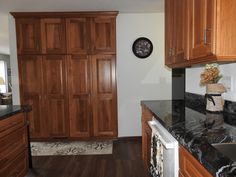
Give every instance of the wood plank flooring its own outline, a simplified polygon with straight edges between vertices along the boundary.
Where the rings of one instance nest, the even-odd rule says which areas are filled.
[[[95,155],[73,156],[55,156],[37,157],[33,157],[33,165],[34,169],[26,176],[29,177],[149,177],[148,172],[144,170],[143,164],[141,158],[141,139],[131,139],[127,140],[120,140],[114,141],[113,148],[113,155]]]

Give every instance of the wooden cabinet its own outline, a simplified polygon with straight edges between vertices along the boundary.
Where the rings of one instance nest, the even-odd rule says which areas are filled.
[[[112,138],[117,137],[117,120],[116,75],[116,18],[117,12],[78,12],[52,13],[12,13],[16,19],[17,37],[18,44],[21,44],[28,40],[33,44],[29,46],[41,46],[35,50],[30,50],[30,52],[22,49],[24,45],[19,45],[18,51],[20,79],[21,100],[22,104],[31,104],[34,110],[29,114],[31,138],[36,139],[61,138],[78,138],[101,137],[108,137]],[[24,42],[20,35],[24,29],[23,24],[25,21],[35,28],[31,36],[24,36]]]
[[[182,176],[183,177],[212,177],[212,175],[196,160],[184,147],[180,146],[179,150],[180,166],[180,173]]]
[[[39,56],[37,55],[21,55],[19,57],[21,92],[21,96],[22,104],[27,104],[32,106],[32,111],[33,112],[29,113],[30,127],[31,138],[61,137],[67,137],[68,128],[66,119],[67,111],[66,79],[65,60],[65,56],[61,55],[56,56],[54,55]]]
[[[92,34],[91,35],[92,45],[92,49],[93,53],[98,54],[102,53],[115,54],[116,50],[116,27],[115,23],[116,19],[115,17],[97,17],[93,19],[92,18],[91,26],[91,30]]]
[[[152,114],[146,107],[142,105],[142,157],[144,164],[144,166],[148,171],[150,166],[151,150],[151,129],[148,124],[147,122],[152,120],[153,115]]]
[[[19,113],[10,117],[0,120],[0,172],[0,176],[9,177],[15,176],[20,177],[24,177],[26,174],[28,170],[28,148],[27,150],[28,143],[27,136],[26,119],[24,114],[23,113]]]
[[[69,103],[70,131],[70,136],[73,137],[90,137],[91,135],[91,122],[92,118],[91,107],[91,74],[90,69],[91,61],[89,56],[85,55],[73,55],[68,57],[68,75]]]
[[[82,17],[80,18],[70,18],[66,20],[67,36],[67,43],[68,53],[75,54],[87,54],[88,51],[90,47],[89,45],[90,43],[90,35],[89,37],[90,32],[89,23],[86,17]]]
[[[234,32],[236,25],[235,21],[236,15],[233,10],[236,8],[236,2],[233,0],[226,1],[220,0],[192,0],[188,1],[184,0],[179,0],[172,2],[172,0],[166,0],[165,10],[166,44],[165,54],[166,60],[166,65],[173,68],[190,66],[196,64],[201,64],[211,62],[229,62],[236,61],[236,46],[234,42],[236,38],[236,34]]]
[[[213,40],[213,31],[212,33],[214,22],[213,16],[214,8],[214,0],[191,0],[190,7],[190,22],[191,20],[190,27],[190,40],[189,45],[190,55],[189,59],[192,59],[204,57],[208,56],[213,55],[212,45],[213,43],[212,38]]]
[[[43,57],[43,72],[44,100],[44,104],[45,117],[48,122],[48,126],[49,136],[54,137],[67,137],[68,132],[67,119],[67,109],[68,105],[67,100],[67,90],[66,73],[65,56],[61,55],[47,55]]]
[[[19,55],[20,54],[22,53],[27,54],[40,53],[41,51],[41,43],[40,28],[40,20],[36,18],[21,18],[16,21],[17,42],[17,47]]]
[[[188,53],[187,50],[187,37],[186,33],[188,33],[188,24],[187,17],[188,19],[187,9],[188,1],[186,0],[166,0],[165,3],[165,12],[166,10],[165,17],[165,25],[166,23],[165,36],[166,40],[165,47],[165,54],[166,58],[165,61],[166,65],[169,65],[175,63],[179,63],[185,61],[187,58]]]
[[[28,116],[30,123],[30,134],[31,138],[41,138],[48,137],[48,133],[47,128],[48,122],[44,114],[43,93],[43,63],[42,56],[32,55],[22,55],[18,57],[20,82],[21,100],[22,105],[30,105],[32,106],[32,110],[28,115]]]
[[[104,136],[117,137],[117,116],[116,111],[117,113],[116,96],[116,86],[115,55],[92,55],[92,76],[93,80],[92,81],[93,85],[92,92],[92,96],[93,104],[92,102],[93,113],[94,136]]]
[[[41,28],[42,46],[42,53],[49,54],[65,54],[66,52],[66,42],[65,23],[65,19],[57,18],[44,18],[46,19],[41,19]]]

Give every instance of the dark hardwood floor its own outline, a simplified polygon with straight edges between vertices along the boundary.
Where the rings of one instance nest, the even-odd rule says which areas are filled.
[[[150,177],[144,169],[141,158],[141,139],[134,139],[124,140],[120,140],[114,141],[113,148],[113,155],[94,155],[72,156],[49,156],[33,157],[33,165],[34,169],[31,171],[27,177]]]

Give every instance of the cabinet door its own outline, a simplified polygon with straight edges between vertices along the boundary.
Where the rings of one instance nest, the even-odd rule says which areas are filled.
[[[67,128],[67,122],[70,120],[67,120],[67,107],[66,82],[65,61],[65,57],[61,55],[50,55],[52,56],[47,55],[49,56],[44,56],[43,66],[44,72],[43,71],[44,77],[44,91],[45,99],[44,97],[45,105],[45,111],[46,115],[45,115],[49,123],[49,131],[50,137],[66,137],[68,129]]]
[[[42,99],[42,58],[43,57],[34,55],[34,56],[27,55],[23,55],[19,57],[19,59],[20,91],[21,91],[21,104],[24,105],[31,105],[32,107],[32,111],[27,114],[29,122],[30,122],[30,137],[33,138],[40,138],[47,137],[47,119],[46,121],[44,114],[43,116]]]
[[[87,52],[89,48],[90,33],[89,30],[89,24],[87,20],[87,18],[71,18],[66,20],[67,34],[67,45],[68,53],[73,54],[87,54]]]
[[[43,53],[52,54],[61,54],[66,52],[66,42],[65,35],[66,37],[65,30],[65,21],[64,19],[54,18],[48,18],[46,19],[42,19],[41,22],[41,27],[42,45],[42,51]]]
[[[174,41],[174,32],[173,28],[174,24],[174,0],[165,0],[165,63],[166,65],[173,64],[174,62]]]
[[[196,160],[184,147],[180,146],[179,150],[180,166],[180,172],[182,176],[187,177],[212,177],[212,175]]]
[[[187,20],[188,15],[187,10],[188,0],[174,0],[174,17],[173,15],[174,21],[174,25],[173,29],[174,37],[173,35],[174,49],[174,57],[175,57],[174,61],[175,63],[179,63],[185,61],[187,58],[187,49],[188,31],[188,18]],[[173,6],[173,4],[170,5]]]
[[[190,59],[198,58],[207,56],[212,55],[212,51],[213,29],[214,18],[213,14],[214,10],[214,0],[192,0],[190,4],[190,45]]]
[[[17,19],[16,22],[17,40],[18,55],[19,54],[33,54],[37,53],[37,54],[41,53],[41,45],[40,26],[40,20],[38,19],[31,18],[27,18],[25,19]]]
[[[96,17],[98,18],[94,18],[91,23],[92,39],[92,51],[94,54],[103,53],[111,54],[115,54],[116,48],[116,18],[114,17]]]
[[[90,99],[90,61],[88,57],[88,55],[74,55],[69,57],[68,64],[68,77],[69,99],[69,103],[70,131],[70,136],[73,137],[89,137],[90,135],[91,110]]]
[[[149,169],[150,165],[151,155],[151,141],[152,131],[150,127],[148,125],[146,121],[142,121],[142,133],[143,131],[142,138],[142,149],[144,165],[146,169]]]
[[[92,97],[93,103],[92,101],[93,111],[93,124],[94,136],[102,136],[117,137],[117,114],[116,91],[116,82],[115,59],[115,55],[93,55],[92,58],[92,71],[93,75],[92,76],[93,80],[92,82],[93,86]]]

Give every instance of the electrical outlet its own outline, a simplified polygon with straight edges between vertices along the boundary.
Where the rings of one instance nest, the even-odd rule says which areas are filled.
[[[223,76],[222,80],[222,84],[224,85],[228,92],[229,91],[233,91],[233,77],[231,76]]]

